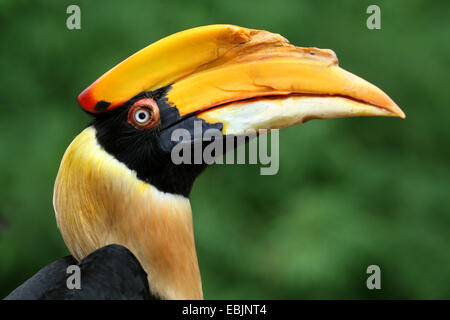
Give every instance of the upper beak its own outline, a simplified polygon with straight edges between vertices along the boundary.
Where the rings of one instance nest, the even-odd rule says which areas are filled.
[[[223,122],[223,134],[238,134],[249,129],[270,129],[291,126],[313,118],[326,118],[356,116],[397,116],[405,119],[403,111],[378,87],[339,67],[337,58],[333,51],[314,48],[293,47],[283,36],[265,31],[248,29],[230,25],[213,25],[187,30],[167,37],[141,50],[106,73],[79,95],[79,103],[91,113],[103,112],[120,106],[143,91],[151,91],[170,85],[166,98],[168,103],[177,109],[181,117],[195,115],[210,123]]]

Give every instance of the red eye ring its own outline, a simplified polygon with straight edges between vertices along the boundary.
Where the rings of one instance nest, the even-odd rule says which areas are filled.
[[[154,100],[150,98],[146,98],[136,101],[130,108],[128,114],[127,122],[137,129],[143,130],[152,128],[159,124],[160,120],[159,108]]]

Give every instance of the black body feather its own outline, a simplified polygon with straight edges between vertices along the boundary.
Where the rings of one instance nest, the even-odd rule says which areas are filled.
[[[114,244],[103,247],[97,250],[78,263],[72,256],[62,258],[45,267],[7,296],[4,300],[130,300],[159,299],[150,293],[148,284],[147,275],[133,254],[125,247]],[[79,265],[81,273],[81,289],[67,289],[67,280],[70,275],[66,271],[70,265]]]

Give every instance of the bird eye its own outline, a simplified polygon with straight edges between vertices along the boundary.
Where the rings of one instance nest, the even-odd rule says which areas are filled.
[[[159,113],[159,109],[155,101],[149,98],[145,98],[138,101],[133,104],[130,109],[128,115],[128,122],[133,126],[138,129],[150,129],[156,126],[160,121]]]
[[[148,110],[142,109],[138,109],[134,114],[134,118],[136,122],[140,123],[144,123],[148,121],[151,117],[150,111]]]

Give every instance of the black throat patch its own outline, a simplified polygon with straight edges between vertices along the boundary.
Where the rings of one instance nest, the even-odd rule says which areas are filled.
[[[182,128],[192,132],[194,121],[201,121],[203,129],[213,128],[222,130],[222,123],[210,124],[195,116],[181,117],[176,107],[168,104],[166,95],[170,87],[151,92],[144,92],[131,99],[125,105],[104,113],[98,114],[92,124],[96,130],[97,141],[106,151],[136,173],[138,178],[152,185],[161,191],[188,197],[196,177],[206,168],[207,164],[174,164],[171,158],[171,150],[177,142],[171,141],[171,133],[178,128]],[[127,122],[128,112],[134,102],[145,97],[153,98],[158,104],[161,119],[160,124],[150,130],[140,130],[135,128]]]

